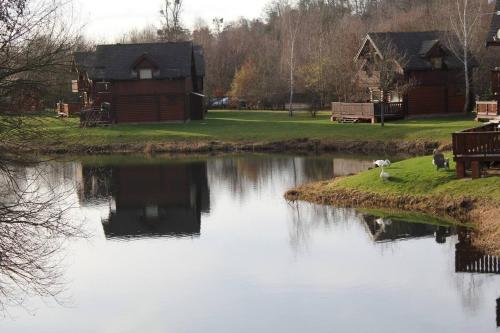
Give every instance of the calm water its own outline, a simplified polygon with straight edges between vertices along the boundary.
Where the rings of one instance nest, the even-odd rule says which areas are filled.
[[[455,272],[469,268],[482,254],[468,252],[468,233],[449,227],[377,218],[354,210],[325,207],[304,203],[288,203],[282,196],[291,186],[357,172],[370,166],[369,161],[330,157],[245,156],[202,159],[164,159],[128,158],[97,164],[91,160],[51,164],[43,167],[45,176],[38,178],[40,188],[51,186],[64,189],[68,195],[63,203],[74,206],[68,213],[73,221],[83,222],[84,228],[92,235],[87,239],[69,240],[58,255],[65,289],[56,302],[52,298],[30,296],[22,307],[11,305],[0,323],[0,332],[340,332],[499,332],[497,300],[500,296],[500,275]]]

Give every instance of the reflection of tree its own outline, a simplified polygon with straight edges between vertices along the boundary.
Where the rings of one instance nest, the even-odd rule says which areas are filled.
[[[71,222],[67,217],[69,207],[66,203],[68,192],[58,187],[51,186],[42,167],[18,167],[3,164],[0,173],[0,306],[5,311],[7,306],[15,304],[19,305],[23,304],[26,298],[33,295],[57,298],[62,290],[61,272],[58,267],[58,251],[67,238],[83,235],[79,227]]]
[[[213,160],[209,160],[209,177],[212,183],[218,183],[226,188],[230,189],[234,197],[245,198],[251,191],[260,190],[267,186],[273,189],[283,189],[283,191],[295,183],[298,185],[314,181],[331,178],[332,176],[332,165],[331,160],[305,157],[273,156],[274,157],[254,155],[250,156],[217,159]]]
[[[296,201],[294,202],[289,202],[289,212],[290,216],[289,223],[289,233],[290,245],[294,252],[298,253],[309,248],[312,236],[315,231],[327,231],[331,229],[332,225],[338,222],[343,222],[337,224],[336,227],[340,227],[345,224],[356,216],[356,211],[352,209],[344,209],[307,203],[305,202]]]

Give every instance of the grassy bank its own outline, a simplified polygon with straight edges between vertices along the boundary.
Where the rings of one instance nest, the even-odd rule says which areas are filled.
[[[493,176],[476,180],[466,179],[456,179],[453,162],[450,171],[441,170],[437,172],[431,162],[432,157],[418,157],[396,163],[385,170],[392,176],[389,181],[381,180],[379,176],[381,169],[373,169],[354,176],[335,179],[330,181],[312,184],[291,190],[287,194],[287,198],[293,200],[303,200],[334,205],[367,208],[383,208],[430,213],[438,216],[449,217],[464,223],[470,222],[476,225],[478,229],[478,245],[500,255],[500,197],[500,177]]]
[[[99,128],[79,129],[77,118],[65,119],[51,119],[47,118],[45,124],[50,135],[45,138],[41,138],[42,142],[52,140],[55,136],[58,142],[44,142],[52,144],[84,144],[99,145],[180,142],[206,142],[215,140],[225,142],[270,142],[292,140],[307,138],[311,140],[358,141],[432,141],[444,144],[449,144],[451,140],[450,134],[455,131],[474,126],[474,121],[468,117],[418,120],[405,120],[387,123],[384,129],[380,125],[362,124],[341,124],[329,122],[329,112],[320,112],[315,119],[308,112],[298,112],[291,119],[286,112],[243,111],[210,111],[206,120],[186,123],[168,124],[161,123],[155,124],[121,125]]]

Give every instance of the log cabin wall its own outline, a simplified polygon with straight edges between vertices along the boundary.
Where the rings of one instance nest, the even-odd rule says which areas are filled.
[[[112,110],[118,123],[128,122],[132,122],[183,121],[190,118],[186,111],[187,107],[186,98],[186,81],[191,81],[188,79],[180,79],[178,80],[149,80],[117,81],[112,83],[113,99],[112,106]]]
[[[414,71],[409,74],[417,83],[415,87],[409,91],[407,95],[408,115],[454,114],[463,112],[465,100],[465,96],[463,88],[463,74],[459,71],[434,70],[432,71]]]

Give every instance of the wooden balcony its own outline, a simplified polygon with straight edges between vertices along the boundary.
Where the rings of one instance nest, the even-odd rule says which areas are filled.
[[[489,120],[496,119],[498,116],[500,119],[500,110],[498,107],[498,101],[478,101],[477,103],[476,101],[476,106],[477,120]]]
[[[384,119],[399,119],[404,117],[404,105],[402,102],[396,103],[348,103],[334,102],[332,105],[332,121],[349,122],[370,121],[371,123],[375,123],[381,119],[383,111]]]
[[[500,161],[500,129],[498,124],[490,123],[482,126],[462,131],[463,132],[453,133],[453,147],[454,159],[457,163],[457,177],[464,178],[466,174],[466,170],[470,168],[472,172],[472,178],[479,178],[481,175],[481,165],[487,165],[491,163]]]

